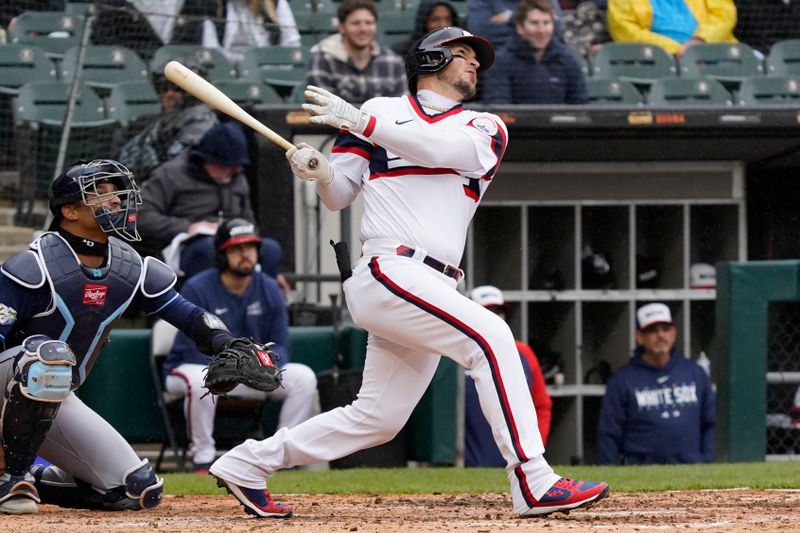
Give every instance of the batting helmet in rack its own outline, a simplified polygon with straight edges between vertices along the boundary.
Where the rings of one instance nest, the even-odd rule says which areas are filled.
[[[464,43],[472,48],[479,63],[478,74],[490,68],[495,60],[495,51],[490,42],[482,37],[474,35],[460,27],[445,27],[433,30],[418,40],[411,48],[406,58],[405,64],[410,93],[415,95],[417,91],[417,77],[421,74],[428,74],[437,72],[443,69],[453,60],[453,56],[448,46],[458,43]]]
[[[216,260],[217,266],[220,271],[224,271],[228,269],[228,264],[226,250],[235,245],[245,243],[256,243],[258,251],[258,263],[261,259],[261,238],[254,224],[244,219],[236,218],[227,221],[221,224],[217,230],[215,237],[214,245],[216,253]]]

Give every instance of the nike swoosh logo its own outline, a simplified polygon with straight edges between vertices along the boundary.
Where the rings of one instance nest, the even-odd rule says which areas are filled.
[[[218,308],[214,310],[214,313],[217,314],[217,315],[226,313],[228,310],[228,308],[226,307],[224,308]]]
[[[664,383],[669,380],[669,376],[663,376],[659,378],[657,378],[657,383],[661,384]]]
[[[402,121],[396,120],[395,123],[397,125],[402,125],[407,123],[412,122],[413,119],[407,119],[409,120]]]

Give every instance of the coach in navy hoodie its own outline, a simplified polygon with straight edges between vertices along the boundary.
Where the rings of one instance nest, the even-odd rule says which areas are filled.
[[[621,368],[608,382],[599,418],[597,460],[598,464],[664,464],[712,462],[714,458],[715,397],[708,376],[700,366],[675,349],[676,330],[669,307],[662,303],[650,303],[637,310],[636,340],[638,345],[630,362]]]
[[[554,12],[547,0],[520,0],[515,19],[516,32],[505,46],[499,49],[494,67],[482,80],[482,102],[488,104],[584,104],[588,102],[588,95],[579,59],[559,40],[553,37],[554,27]]]

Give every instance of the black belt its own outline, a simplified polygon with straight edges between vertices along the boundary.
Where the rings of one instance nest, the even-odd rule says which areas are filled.
[[[422,261],[424,264],[441,273],[458,281],[462,278],[462,272],[459,268],[447,263],[438,260],[430,256],[426,255]],[[413,257],[415,249],[402,245],[397,247],[396,252],[398,256]]]

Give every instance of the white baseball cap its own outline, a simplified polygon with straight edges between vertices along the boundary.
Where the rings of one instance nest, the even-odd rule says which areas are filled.
[[[502,291],[498,287],[487,285],[474,288],[470,293],[470,298],[477,303],[485,307],[496,306],[504,306],[505,303]]]
[[[690,266],[690,288],[695,289],[712,289],[716,288],[716,271],[713,265],[706,263],[695,263]]]
[[[639,308],[636,313],[637,323],[637,328],[641,330],[655,324],[661,323],[674,324],[669,306],[662,303],[650,303]]]

